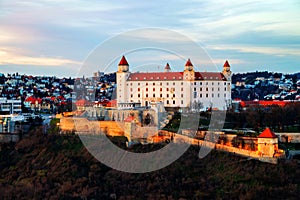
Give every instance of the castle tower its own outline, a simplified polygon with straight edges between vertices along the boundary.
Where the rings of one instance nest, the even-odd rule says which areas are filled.
[[[266,128],[258,137],[258,152],[260,152],[261,153],[263,157],[273,157],[276,152],[277,150],[278,152],[278,137],[269,129],[271,128]]]
[[[130,74],[129,69],[129,65],[125,57],[126,56],[122,56],[122,57],[118,65],[117,78],[117,106],[120,107],[120,103],[126,103],[127,101],[127,88],[126,83],[128,78]]]
[[[164,69],[164,72],[170,72],[171,70],[169,63],[167,63]]]
[[[195,76],[195,73],[193,65],[190,59],[188,59],[185,65],[184,74],[184,79],[186,80],[193,81]]]
[[[225,76],[227,80],[231,82],[231,78],[232,74],[230,67],[230,65],[228,61],[229,60],[226,60],[223,66],[223,71],[222,72],[224,76]]]

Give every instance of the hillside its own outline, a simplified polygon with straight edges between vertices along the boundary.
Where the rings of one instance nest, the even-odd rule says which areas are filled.
[[[293,199],[298,199],[300,192],[300,168],[295,161],[282,161],[277,165],[267,164],[252,160],[248,161],[244,158],[226,153],[214,151],[202,160],[197,157],[199,149],[192,146],[179,160],[166,168],[155,172],[143,174],[130,174],[117,171],[109,168],[95,160],[86,150],[77,136],[55,135],[44,136],[40,134],[40,130],[36,129],[27,137],[15,145],[2,145],[0,155],[0,199],[116,199],[152,199],[201,199],[205,198],[212,199],[280,199],[284,198]],[[148,148],[158,148],[151,146],[135,146],[133,151],[143,151]]]

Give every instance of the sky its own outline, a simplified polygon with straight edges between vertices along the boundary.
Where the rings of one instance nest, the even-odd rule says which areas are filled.
[[[132,0],[119,1],[115,0],[106,1],[92,0],[88,1],[82,0],[0,0],[0,73],[16,73],[38,75],[53,75],[61,77],[78,76],[85,66],[86,62],[93,53],[96,61],[93,70],[97,68],[101,71],[117,71],[117,60],[123,55],[127,56],[131,69],[141,66],[138,70],[152,71],[155,69],[160,70],[169,61],[172,70],[182,70],[187,58],[191,58],[193,63],[199,70],[212,71],[220,70],[227,58],[234,73],[238,73],[254,71],[266,71],[289,73],[300,72],[300,0],[270,0],[266,1],[248,0],[235,1],[225,0],[175,0],[171,1],[157,0],[148,1]],[[128,50],[129,42],[114,42],[119,35],[131,37],[139,37],[139,44],[144,50],[129,52],[121,52],[122,48]],[[198,51],[190,48],[182,43],[182,38],[192,41],[199,46],[211,61],[203,60],[201,56],[197,58]],[[143,37],[148,41],[154,40],[158,46],[163,43],[166,51],[145,50],[149,44],[141,42]],[[186,51],[177,58],[171,52],[180,45]],[[115,60],[110,62],[101,60],[101,57],[113,58],[107,55],[113,51]],[[104,51],[102,47],[106,44],[111,44]],[[110,63],[109,70],[106,63]]]

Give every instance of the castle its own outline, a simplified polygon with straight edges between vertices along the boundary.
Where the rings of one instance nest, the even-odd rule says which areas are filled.
[[[124,55],[119,62],[117,74],[117,107],[120,109],[133,108],[137,106],[149,106],[154,103],[162,103],[165,108],[185,108],[198,110],[213,109],[225,110],[231,105],[231,79],[232,73],[228,61],[225,62],[222,72],[196,72],[190,59],[188,59],[182,72],[172,72],[169,64],[167,63],[164,72],[139,72],[131,73],[129,69],[129,65]]]

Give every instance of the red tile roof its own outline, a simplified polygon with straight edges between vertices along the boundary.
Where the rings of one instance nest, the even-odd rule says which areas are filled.
[[[270,128],[266,128],[258,137],[259,138],[276,138],[278,137],[274,134],[275,133],[271,131]]]
[[[190,59],[188,59],[185,65],[186,66],[193,66],[193,64],[192,64]]]
[[[126,122],[131,122],[135,120],[134,116],[129,116],[123,121]]]
[[[224,67],[230,67],[228,60],[226,60],[223,66]]]
[[[183,72],[154,72],[152,73],[131,73],[128,79],[130,81],[157,81],[174,80],[182,80],[183,78]]]
[[[122,56],[121,61],[120,59],[119,65],[127,65],[128,66],[129,65],[125,57],[126,56]]]
[[[183,72],[152,72],[148,73],[131,73],[128,79],[128,81],[164,81],[179,80],[183,80]],[[226,80],[225,76],[221,73],[217,72],[195,72],[195,80],[213,80],[226,81]]]
[[[82,100],[75,101],[77,102],[75,103],[77,107],[78,106],[92,106],[93,104],[93,103],[87,100],[82,99]]]

